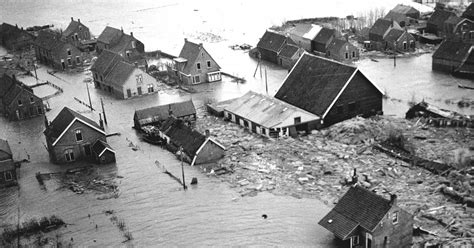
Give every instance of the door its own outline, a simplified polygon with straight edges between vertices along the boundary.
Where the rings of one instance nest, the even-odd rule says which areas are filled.
[[[370,248],[372,247],[371,243],[372,245],[372,235],[368,233],[366,233],[366,237],[365,248]]]
[[[130,89],[127,89],[127,97],[131,97],[132,96],[131,91]]]
[[[137,87],[137,89],[138,95],[142,95],[142,91],[141,87]]]

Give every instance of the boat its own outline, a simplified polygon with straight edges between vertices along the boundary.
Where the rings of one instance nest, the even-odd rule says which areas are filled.
[[[470,86],[464,85],[460,83],[458,83],[458,86],[459,88],[468,89],[474,90],[474,86]]]
[[[147,126],[142,127],[143,134],[142,135],[142,140],[148,143],[156,145],[163,145],[164,143],[164,139],[159,136],[159,132],[158,128],[154,126],[149,125]]]

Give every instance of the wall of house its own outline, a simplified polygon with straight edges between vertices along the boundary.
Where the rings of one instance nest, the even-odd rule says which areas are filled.
[[[88,144],[92,147],[93,144],[99,139],[106,142],[106,138],[105,135],[77,120],[66,132],[63,136],[53,148],[51,152],[55,154],[51,157],[55,158],[55,163],[67,163],[64,153],[69,149],[73,151],[74,155],[75,161],[85,160],[89,160],[93,159],[93,156],[87,157],[84,150],[84,145]],[[76,141],[76,137],[75,130],[81,129],[83,141],[78,142]]]
[[[450,73],[460,66],[460,63],[456,61],[452,60],[440,59],[432,57],[432,70],[445,72],[449,72]]]
[[[469,43],[474,44],[474,23],[466,20],[462,21],[457,27],[457,29],[453,31],[452,35],[447,35],[456,40]]]
[[[123,85],[120,90],[120,92],[121,98],[125,99],[129,98],[128,93],[127,95],[127,90],[130,89],[132,98],[134,96],[139,96],[138,91],[138,87],[142,87],[141,88],[142,95],[155,94],[158,90],[158,85],[156,79],[151,76],[145,72],[137,68],[135,68],[131,75],[129,77]],[[152,92],[148,92],[148,86],[151,85],[153,89],[153,91]],[[142,82],[138,82],[138,77],[142,77]]]
[[[106,150],[102,155],[101,157],[98,157],[99,154],[96,154],[96,162],[100,164],[105,164],[112,163],[116,161],[115,158],[115,154],[112,152],[108,150]]]
[[[297,45],[307,51],[310,52],[312,51],[312,47],[311,42],[312,40],[302,37],[298,35],[290,34],[290,37],[296,44]]]
[[[324,126],[328,126],[344,120],[352,118],[358,115],[368,116],[376,114],[378,112],[382,112],[382,92],[381,94],[359,70],[344,91],[325,117],[324,122]],[[355,106],[352,109],[351,106]]]
[[[413,230],[413,217],[405,211],[401,210],[398,206],[394,206],[387,214],[377,226],[375,230],[372,234],[372,241],[373,247],[388,248],[407,248],[411,247],[412,242]],[[398,221],[395,225],[392,218],[395,211],[398,213]]]
[[[199,75],[200,79],[200,83],[209,81],[208,80],[207,75],[207,73],[219,71],[219,68],[217,64],[211,57],[204,49],[201,49],[200,52],[193,65],[189,65],[191,66],[190,74],[194,77]],[[211,65],[209,68],[206,61],[210,61]],[[202,69],[197,69],[197,64],[200,63],[200,68]],[[193,79],[194,83],[198,83],[194,80]],[[188,61],[189,64],[192,61]]]
[[[411,35],[405,32],[398,40],[396,43],[386,42],[387,46],[390,50],[394,50],[394,49],[399,52],[403,52],[414,51],[416,48],[416,42],[415,38]],[[406,46],[404,44],[405,42]]]
[[[83,61],[82,54],[78,49],[71,44],[67,43],[66,43],[61,49],[52,53],[53,61],[53,67],[60,70],[72,69],[78,66],[81,66]],[[64,65],[65,67],[63,68],[61,60],[64,60]],[[71,55],[68,55],[68,48],[71,52]],[[71,63],[68,62],[68,59],[70,59]],[[76,60],[79,59],[79,61]]]
[[[200,164],[213,162],[223,157],[225,152],[224,149],[223,149],[211,141],[207,141],[205,145],[197,155],[195,162],[195,164]]]
[[[4,111],[6,115],[7,115],[9,119],[14,121],[21,120],[43,115],[45,111],[43,103],[41,99],[32,93],[26,90],[22,90],[22,92],[11,102],[9,106],[4,106],[5,110]],[[21,101],[21,105],[19,104],[19,100]]]
[[[356,60],[360,59],[359,58],[359,50],[357,47],[348,44],[348,45],[338,50],[333,49],[329,49],[327,54],[326,54],[329,58],[342,62],[348,62]],[[347,56],[346,58],[346,54],[347,52]]]
[[[91,39],[89,29],[86,27],[82,25],[81,26],[81,30],[80,30],[78,25],[77,29],[72,34],[66,37],[66,41],[77,46],[80,42],[82,40],[89,40]],[[77,40],[75,35],[75,34],[77,34]]]
[[[278,64],[278,56],[276,52],[275,52],[260,48],[258,48],[258,50],[260,54],[262,60],[263,60],[277,64]]]

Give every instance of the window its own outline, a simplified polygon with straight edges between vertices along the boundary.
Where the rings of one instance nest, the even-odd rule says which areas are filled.
[[[354,51],[352,51],[352,57],[355,58],[356,56],[356,52]]]
[[[345,55],[345,59],[348,59],[349,57],[349,55],[346,51]]]
[[[79,26],[79,30],[82,31],[82,26]]]
[[[80,129],[76,130],[75,129],[75,133],[76,141],[79,142],[83,140],[82,133]]]
[[[67,49],[67,55],[71,56],[69,55],[71,55],[71,50],[69,49]]]
[[[201,64],[199,63],[197,63],[196,66],[199,71],[201,68]]]
[[[393,224],[397,224],[398,222],[398,211],[394,211],[396,212],[393,212],[392,217],[392,222]]]
[[[407,43],[405,40],[403,43],[403,49],[406,50],[407,48]]]
[[[330,57],[331,55],[330,51],[327,51],[327,56]]]
[[[148,93],[150,93],[154,92],[153,84],[149,84],[147,85]]]
[[[136,75],[136,78],[137,84],[141,84],[143,82],[143,78],[142,74],[138,74],[140,75]]]
[[[294,120],[295,125],[296,124],[301,123],[301,117],[295,117]]]
[[[80,57],[78,56],[76,56],[76,63],[79,64],[80,64]]]
[[[20,99],[18,99],[18,106],[22,106],[22,100]]]
[[[261,132],[263,135],[266,135],[266,130],[267,129],[263,128],[262,127]]]
[[[195,78],[195,83],[200,83],[200,77],[201,76],[197,75],[193,78]]]
[[[43,109],[41,105],[39,106],[37,106],[37,110],[38,114],[42,114],[43,113]]]
[[[130,51],[126,51],[127,58],[128,57],[130,57],[131,52]]]
[[[10,171],[5,171],[4,175],[5,181],[9,181],[13,180],[13,177]]]
[[[74,36],[75,38],[75,40],[79,40],[78,35],[76,32]]]
[[[69,161],[73,161],[75,160],[74,153],[72,149],[68,149],[67,151],[66,149],[64,153],[66,161],[71,162]]]
[[[360,239],[359,241],[359,236],[353,236],[352,238],[351,236],[351,240],[352,246],[357,245],[359,245]]]
[[[30,103],[34,103],[35,102],[34,97],[30,97]]]
[[[211,61],[207,61],[207,67],[210,68],[211,68]]]
[[[68,61],[68,65],[71,66],[72,64],[71,58],[68,58],[67,61]]]
[[[137,89],[138,95],[142,95],[142,88],[141,87],[137,87]]]

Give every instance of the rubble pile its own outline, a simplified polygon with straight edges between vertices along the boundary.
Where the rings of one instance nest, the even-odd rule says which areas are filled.
[[[365,187],[389,198],[389,194],[397,194],[400,206],[414,215],[416,225],[431,233],[416,237],[415,242],[420,243],[428,240],[442,242],[459,237],[474,237],[474,211],[465,203],[443,193],[452,190],[467,198],[472,197],[472,188],[474,184],[471,174],[464,171],[462,174],[436,175],[424,169],[402,161],[372,149],[373,144],[386,139],[390,130],[401,130],[408,141],[412,143],[418,156],[432,160],[441,160],[445,163],[452,163],[451,155],[454,149],[467,146],[473,135],[470,129],[439,129],[432,127],[418,126],[416,122],[392,117],[375,117],[370,119],[356,118],[334,125],[330,128],[297,138],[283,138],[276,140],[266,138],[252,133],[234,123],[227,122],[214,116],[210,116],[198,112],[202,117],[197,120],[196,127],[199,131],[210,130],[212,135],[226,146],[226,156],[220,160],[218,166],[227,168],[228,173],[223,173],[218,176],[230,184],[243,196],[253,196],[262,191],[269,191],[275,194],[282,194],[297,197],[319,198],[331,207],[346,191],[353,179],[355,169],[357,182]]]
[[[95,192],[101,194],[97,199],[101,200],[113,198],[118,198],[119,195],[118,190],[118,186],[116,182],[114,177],[106,178],[97,172],[96,168],[87,167],[83,167],[75,170],[71,172],[66,172],[61,178],[61,183],[62,187],[67,188],[77,194],[82,194],[88,192]]]

